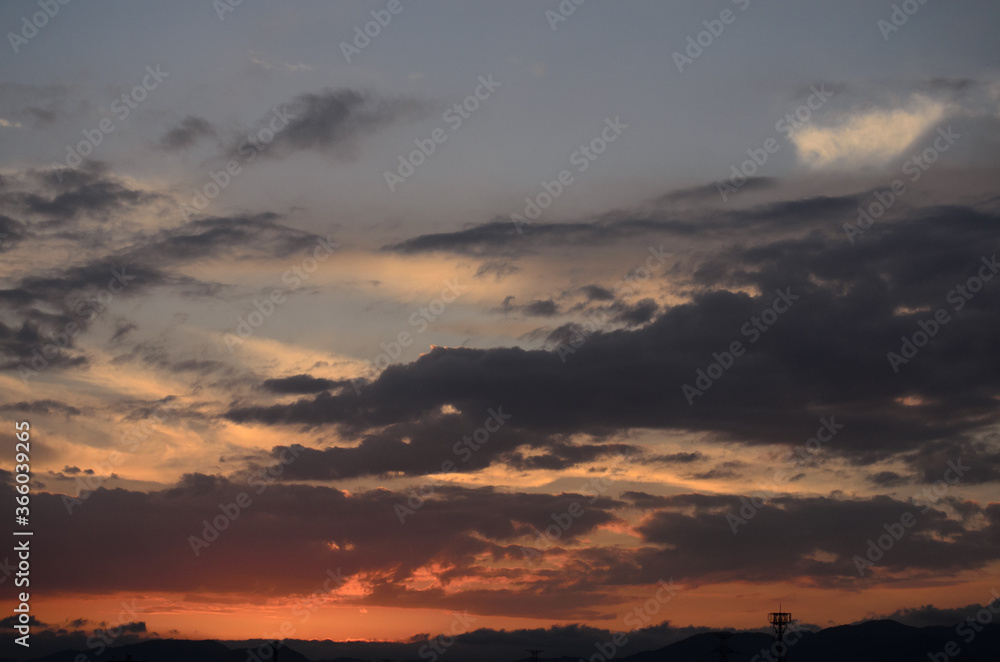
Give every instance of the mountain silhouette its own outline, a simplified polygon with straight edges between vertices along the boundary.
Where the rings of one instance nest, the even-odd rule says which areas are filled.
[[[130,655],[133,662],[248,662],[249,657],[246,649],[232,649],[216,641],[198,641],[163,639],[157,639],[129,645],[107,649],[102,655],[98,656],[92,651],[68,650],[38,658],[32,658],[33,662],[74,662],[77,655],[83,654],[92,662],[117,662],[126,660]],[[310,662],[308,658],[286,647],[281,647],[278,662]],[[273,662],[273,656],[267,661]],[[13,662],[4,659],[2,662]]]
[[[877,620],[858,624],[832,627],[815,632],[806,632],[790,646],[786,658],[787,662],[959,662],[996,662],[1000,657],[1000,624],[914,627],[889,620]],[[244,662],[253,661],[245,648],[230,648],[217,641],[148,640],[143,642],[112,648],[99,657],[87,650],[70,650],[32,659],[38,662],[75,662],[77,655],[84,654],[96,662],[118,662],[130,655],[134,662]],[[587,658],[542,656],[538,662],[625,662],[714,662],[718,660],[719,636],[714,633],[700,633],[659,649],[618,657],[611,651],[610,659],[596,653]],[[770,653],[774,638],[761,632],[729,633],[725,643],[730,650],[727,662],[771,662]],[[368,662],[354,658],[337,657],[326,660],[311,660],[294,650],[296,643],[293,639],[280,649],[279,662]],[[445,653],[438,662],[478,662],[474,656],[451,656]],[[396,662],[426,662],[415,657],[411,660],[400,660]],[[950,650],[954,655],[945,654],[950,643]],[[4,658],[1,662],[15,662]]]
[[[788,649],[786,662],[930,662],[929,654],[935,654],[936,662],[996,662],[1000,657],[1000,624],[982,625],[980,633],[965,625],[960,634],[954,626],[912,627],[890,620],[878,620],[852,625],[832,627],[813,633],[807,632]],[[718,659],[719,637],[711,632],[693,636],[663,648],[622,658],[622,662],[713,662]],[[773,637],[760,633],[735,633],[729,636],[726,643],[732,651],[728,657],[729,662],[771,662]],[[959,647],[958,655],[952,657],[942,655],[950,641]],[[974,636],[970,643],[966,643],[970,631]]]

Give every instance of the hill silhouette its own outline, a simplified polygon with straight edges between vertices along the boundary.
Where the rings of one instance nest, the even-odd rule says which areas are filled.
[[[929,662],[931,653],[935,662],[997,662],[1000,650],[1000,624],[975,625],[913,627],[890,620],[877,620],[858,624],[832,627],[815,632],[805,632],[789,649],[786,662]],[[95,656],[92,651],[70,650],[32,659],[38,662],[74,662],[81,653],[94,662],[116,662],[130,656],[137,662],[246,662],[254,660],[243,647],[231,648],[217,641],[198,641],[157,639],[108,649],[102,656]],[[662,648],[620,657],[610,648],[605,651],[608,655],[595,652],[589,658],[542,656],[540,662],[655,662],[713,662],[718,659],[719,637],[714,633],[700,633]],[[769,656],[773,638],[761,632],[738,632],[729,634],[726,643],[731,650],[727,662],[772,662]],[[281,649],[279,662],[368,662],[355,658],[310,659],[295,651],[296,641],[291,639]],[[478,662],[472,657],[446,654],[439,657],[439,662]],[[957,654],[949,656],[944,652],[949,644],[958,647]],[[427,662],[414,656],[413,660],[400,660],[396,662]],[[525,659],[510,662],[529,662]],[[15,662],[4,658],[1,662]]]

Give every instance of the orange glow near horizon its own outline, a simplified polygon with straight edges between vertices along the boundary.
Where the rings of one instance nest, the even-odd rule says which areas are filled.
[[[435,634],[449,630],[455,621],[456,611],[431,608],[405,608],[382,605],[321,603],[299,598],[252,603],[247,596],[207,596],[203,599],[189,595],[160,593],[138,595],[121,593],[99,596],[69,595],[37,601],[36,615],[42,622],[62,628],[81,616],[91,621],[83,628],[113,627],[132,620],[145,621],[149,637],[229,640],[273,638],[385,641],[408,642],[417,632]],[[859,612],[859,591],[808,587],[790,582],[763,584],[737,582],[696,586],[674,583],[675,594],[671,596],[658,585],[637,588],[621,593],[620,603],[597,608],[606,618],[550,619],[468,612],[477,628],[505,629],[538,628],[579,623],[612,631],[625,631],[669,621],[674,627],[701,626],[716,628],[756,629],[766,626],[765,614],[779,603],[800,622],[823,627],[847,624],[860,620],[888,615],[899,609],[931,603],[946,609],[992,600],[991,588],[998,578],[997,568],[992,568],[993,585],[979,572],[950,583],[873,588],[864,592],[864,612]],[[15,606],[9,599],[1,604],[8,611]],[[126,608],[134,608],[135,618]]]

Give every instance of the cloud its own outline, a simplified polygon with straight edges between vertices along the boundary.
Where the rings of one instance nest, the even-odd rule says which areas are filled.
[[[281,217],[276,213],[265,212],[251,215],[217,216],[194,220],[177,227],[160,231],[152,235],[138,237],[130,253],[135,260],[163,265],[188,263],[202,258],[224,256],[242,260],[264,257],[287,257],[315,247],[320,236],[309,232],[298,230],[278,222]]]
[[[540,317],[550,317],[556,315],[560,312],[557,303],[551,299],[545,300],[537,300],[523,306],[524,315]]]
[[[706,456],[699,452],[681,452],[670,454],[660,455],[650,458],[650,462],[661,462],[667,464],[688,464],[706,459]]]
[[[23,277],[10,288],[0,290],[0,301],[9,311],[11,325],[0,321],[0,358],[0,369],[16,369],[45,352],[50,355],[52,348],[58,348],[54,356],[44,356],[43,367],[71,367],[86,364],[86,357],[73,352],[78,334],[85,331],[114,298],[135,296],[169,280],[165,274],[154,267],[124,263],[112,257],[102,257],[83,264]]]
[[[654,317],[659,308],[655,300],[649,298],[645,298],[631,305],[619,302],[611,306],[611,309],[615,314],[612,321],[625,324],[627,326],[638,326],[651,321]]]
[[[15,244],[25,239],[28,233],[26,224],[4,215],[0,215],[0,252],[11,250]]]
[[[197,142],[200,138],[216,136],[216,130],[208,121],[203,118],[192,115],[188,115],[178,124],[170,129],[160,138],[159,145],[165,150],[176,150],[189,147]]]
[[[67,417],[78,416],[82,413],[78,408],[69,405],[65,403],[48,399],[43,400],[29,401],[0,405],[0,412],[12,412],[42,414],[46,415],[61,414]]]
[[[16,370],[34,359],[39,366],[63,368],[83,366],[89,358],[76,349],[78,334],[86,331],[115,297],[131,298],[159,287],[174,287],[182,294],[216,294],[221,286],[180,273],[181,266],[200,260],[283,258],[314,248],[322,237],[284,225],[274,213],[209,217],[149,233],[127,222],[120,223],[114,252],[109,250],[103,231],[91,232],[77,226],[79,216],[91,218],[100,226],[123,212],[143,211],[155,214],[161,195],[131,188],[108,172],[107,166],[99,162],[88,162],[77,168],[30,170],[0,182],[0,204],[30,215],[47,217],[47,221],[26,223],[0,214],[0,251],[12,253],[17,260],[28,253],[46,255],[53,242],[71,240],[79,247],[77,263],[40,264],[0,288],[0,303],[7,314],[0,322],[0,370]],[[131,351],[172,369],[198,372],[218,368],[221,364],[153,357],[154,349],[148,346]],[[119,342],[136,326],[119,320],[110,341]],[[38,358],[43,349],[50,353],[57,348],[54,356]]]
[[[121,320],[120,320],[116,322],[114,334],[110,338],[110,343],[118,343],[124,340],[130,333],[138,328],[138,324]]]
[[[17,188],[6,185],[0,195],[0,206],[25,214],[33,215],[64,222],[86,215],[98,221],[109,221],[114,215],[153,203],[163,197],[158,194],[131,188],[107,172],[107,166],[101,162],[89,161],[74,169],[28,170],[25,177],[17,179]]]
[[[606,288],[596,285],[587,285],[580,289],[586,296],[588,301],[611,301],[615,299],[613,292]]]
[[[267,379],[261,384],[264,389],[276,394],[307,394],[323,392],[349,385],[350,381],[342,380],[333,380],[313,377],[305,373],[284,378]]]
[[[985,510],[988,523],[984,531],[973,525],[966,528],[943,511],[879,495],[868,499],[816,497],[776,496],[754,510],[744,524],[739,521],[749,513],[737,497],[692,494],[660,498],[661,507],[644,519],[638,530],[646,542],[660,545],[659,549],[643,548],[636,556],[644,570],[649,566],[669,569],[678,582],[697,577],[705,581],[745,581],[766,583],[798,577],[828,588],[856,586],[860,581],[885,581],[925,573],[949,573],[990,564],[1000,551],[995,542],[983,544],[986,536],[1000,525],[1000,510],[994,503]],[[859,574],[857,557],[867,560],[869,541],[885,533],[885,526],[900,522],[908,512],[914,522],[901,539],[871,566],[862,564],[864,575]]]
[[[989,612],[988,605],[975,603],[963,607],[951,608],[938,608],[930,604],[917,607],[900,609],[884,617],[914,627],[946,627],[950,628],[957,623],[961,623],[970,618],[975,621],[976,614],[986,608]],[[994,600],[988,604],[995,608],[1000,605]],[[994,598],[998,594],[994,592]]]
[[[356,445],[321,449],[279,446],[272,449],[271,456],[275,464],[292,452],[304,459],[282,469],[281,480],[334,480],[372,475],[419,475],[476,472],[497,463],[523,471],[531,469],[562,469],[601,458],[638,453],[637,449],[626,444],[571,441],[566,435],[552,434],[512,427],[505,407],[497,406],[478,412],[456,413],[431,412],[419,417],[371,430],[361,435]],[[488,443],[476,443],[488,426],[496,429],[488,434]],[[304,410],[308,405],[300,401],[294,406]]]
[[[692,268],[690,300],[653,314],[651,304],[630,310],[636,322],[658,314],[637,329],[598,328],[571,345],[573,327],[564,328],[563,344],[550,350],[516,348],[434,348],[411,363],[391,366],[357,392],[323,393],[288,404],[238,404],[227,413],[227,419],[244,424],[338,426],[348,436],[424,418],[448,405],[468,416],[501,405],[514,416],[507,429],[523,434],[590,434],[604,439],[611,430],[644,428],[712,433],[712,438],[754,444],[801,444],[815,430],[821,417],[835,416],[849,427],[827,451],[863,464],[924,449],[910,461],[927,463],[926,480],[945,470],[944,462],[972,449],[935,452],[939,440],[979,434],[996,421],[996,381],[987,366],[1000,359],[1000,345],[990,329],[1000,325],[995,285],[987,283],[981,295],[965,301],[957,312],[948,291],[983,269],[983,257],[1000,253],[996,215],[961,207],[920,209],[901,221],[878,224],[854,246],[842,236],[811,233],[792,238],[765,238],[753,246],[737,245],[699,260]],[[935,309],[949,309],[955,319],[897,375],[885,357]],[[748,351],[689,404],[682,390],[736,340]],[[980,461],[969,480],[995,480],[997,443],[987,439],[973,456]],[[799,299],[760,334],[751,323],[776,300],[777,292]],[[821,205],[813,199],[805,204],[775,204],[771,209],[808,211]],[[913,406],[914,396],[932,404]]]
[[[808,124],[793,132],[790,137],[798,153],[799,159],[809,167],[816,169],[833,167],[844,168],[856,168],[871,165],[879,166],[887,163],[906,149],[919,137],[944,117],[946,109],[944,104],[925,97],[916,97],[905,108],[881,109],[857,113],[845,119],[838,125],[822,127],[815,124]]]
[[[688,214],[682,221],[664,212],[641,213],[625,210],[618,210],[604,214],[597,220],[560,223],[529,223],[517,227],[510,221],[496,220],[457,231],[421,235],[383,246],[383,251],[408,255],[435,252],[446,252],[478,257],[519,256],[535,253],[557,246],[581,246],[602,247],[639,238],[661,241],[666,237],[687,238],[727,238],[736,232],[743,233],[753,230],[773,233],[799,229],[814,228],[821,219],[838,220],[854,213],[863,198],[860,194],[833,197],[817,197],[768,203],[744,209],[711,210]]]
[[[868,476],[868,480],[880,487],[897,487],[911,483],[911,479],[892,471],[882,471],[875,474]]]
[[[341,88],[301,94],[292,99],[287,105],[279,104],[278,109],[290,118],[289,123],[274,134],[274,140],[260,154],[271,157],[283,157],[298,151],[315,151],[344,158],[351,157],[357,140],[405,118],[418,115],[423,107],[420,103],[406,99],[385,99],[364,91]],[[273,118],[269,115],[259,122],[262,129]]]
[[[962,467],[962,483],[971,484],[990,483],[1000,481],[1000,435],[994,432],[990,432],[979,437],[959,436],[955,438],[939,440],[923,445],[916,451],[904,457],[911,469],[917,472],[917,479],[924,483],[935,483],[941,480],[943,472],[949,467]]]
[[[68,114],[67,109],[70,93],[70,87],[62,85],[35,85],[4,82],[0,84],[0,115],[10,119],[11,124],[24,125],[33,129],[39,129],[51,124],[61,117]]]
[[[268,596],[289,596],[311,592],[331,568],[366,588],[361,596],[338,595],[339,600],[355,605],[436,606],[440,608],[514,615],[585,617],[599,614],[602,590],[582,587],[572,575],[541,580],[542,596],[527,609],[520,603],[533,581],[531,575],[520,578],[484,558],[525,560],[516,540],[535,538],[534,531],[551,525],[551,513],[566,512],[574,501],[585,501],[589,505],[562,536],[562,544],[572,544],[617,518],[609,512],[613,500],[570,493],[557,495],[505,493],[488,488],[474,489],[443,487],[402,525],[395,505],[407,503],[408,495],[381,489],[352,493],[330,488],[273,484],[258,492],[258,483],[232,482],[219,476],[185,475],[175,487],[151,492],[99,488],[68,512],[62,496],[41,492],[33,497],[33,516],[54,535],[50,547],[35,554],[39,591],[102,592],[112,591],[223,592],[255,601]],[[253,500],[220,536],[194,554],[191,537],[202,538],[209,522],[220,514],[219,504],[233,503],[242,491]],[[433,567],[448,581],[466,577],[494,587],[445,593],[437,584],[425,588],[407,587],[405,579],[422,575]],[[74,563],[66,564],[62,549],[74,549]],[[13,498],[13,487],[6,483],[0,490],[5,498]],[[266,557],[281,561],[261,565],[258,559]]]
[[[711,183],[677,190],[665,194],[654,200],[655,205],[672,205],[678,203],[692,202],[697,203],[710,201],[715,202],[720,200],[719,189],[715,183]],[[741,191],[758,190],[766,190],[775,188],[779,182],[776,178],[768,177],[748,177],[740,187]]]
[[[57,623],[43,623],[31,616],[28,623],[32,626],[31,637],[32,655],[47,657],[59,653],[70,651],[76,656],[76,651],[94,649],[103,650],[103,641],[113,640],[116,646],[123,646],[137,643],[146,639],[147,631],[145,622],[116,622],[112,625],[105,623],[96,624],[83,617]],[[0,643],[0,654],[10,659],[18,659],[21,653],[15,649],[20,648],[15,642],[14,626],[16,622],[16,617],[9,617],[0,621],[0,629],[7,631],[3,643]],[[126,612],[122,611],[118,616],[123,616]]]
[[[923,512],[913,504],[878,495],[870,499],[778,496],[761,505],[734,536],[728,515],[744,507],[739,495],[684,494],[660,497],[631,492],[618,499],[577,493],[545,494],[439,485],[416,501],[409,494],[382,489],[348,492],[333,488],[273,483],[259,479],[191,474],[170,488],[148,492],[99,488],[79,504],[48,492],[35,493],[32,514],[49,533],[50,544],[34,552],[39,591],[88,592],[219,592],[251,600],[308,593],[332,569],[353,589],[330,595],[343,605],[431,608],[497,615],[595,619],[667,576],[680,585],[740,581],[767,585],[776,581],[844,588],[921,578],[926,573],[948,573],[983,567],[999,558],[1000,505],[981,508],[981,521],[966,525],[934,507]],[[867,554],[868,540],[884,533],[884,524],[899,522],[909,512],[916,520],[901,539],[860,579],[854,556]],[[599,528],[622,525],[624,511],[638,517],[629,545],[600,546],[592,541]],[[243,492],[251,501],[216,537],[207,529]],[[538,534],[553,524],[553,514],[579,512],[555,540]],[[4,483],[0,496],[13,498],[13,486]],[[66,564],[62,550],[74,549],[74,563]],[[288,467],[308,460],[299,456]]]

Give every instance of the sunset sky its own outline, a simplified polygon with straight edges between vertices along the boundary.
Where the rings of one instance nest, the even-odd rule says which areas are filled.
[[[49,637],[76,637],[125,622],[136,636],[232,639],[270,638],[286,623],[298,639],[418,641],[427,634],[581,626],[609,631],[642,629],[651,647],[698,627],[758,628],[779,603],[804,623],[826,626],[879,617],[940,620],[1000,589],[1000,264],[1000,46],[997,2],[686,0],[675,2],[259,2],[52,2],[4,2],[0,11],[0,413],[5,499],[13,513],[15,422],[31,423],[32,612]],[[13,577],[3,571],[5,614],[13,607]]]

